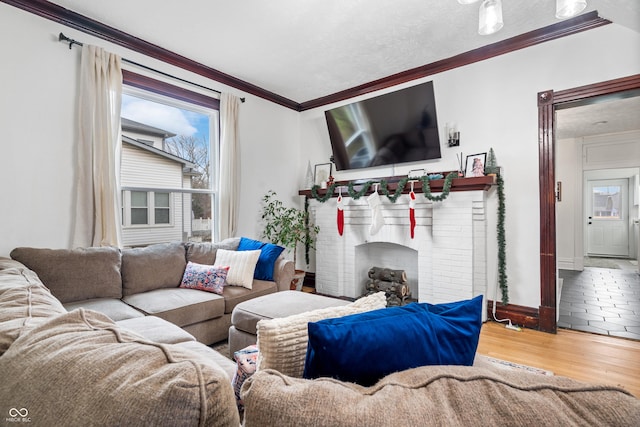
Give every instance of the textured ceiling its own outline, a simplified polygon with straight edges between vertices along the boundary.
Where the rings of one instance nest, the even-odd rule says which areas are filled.
[[[597,135],[631,131],[640,129],[640,96],[623,99],[616,99],[557,111],[556,122],[556,138],[560,139],[571,138],[577,138]]]
[[[504,28],[496,34],[481,37],[477,32],[479,3],[463,6],[455,0],[252,0],[220,1],[191,0],[171,1],[142,0],[53,0],[51,2],[135,36],[227,74],[299,103],[312,100],[462,53],[556,23],[555,0],[503,0]],[[598,10],[600,16],[640,32],[640,0],[588,0],[587,12]]]
[[[313,100],[466,52],[560,22],[555,17],[555,0],[503,0],[504,28],[496,34],[481,37],[477,32],[479,4],[461,5],[455,0],[256,0],[216,1],[194,0],[168,1],[146,0],[52,0],[51,2],[120,30],[195,61],[298,103]],[[640,129],[640,97],[604,103],[558,111],[557,138],[565,138]],[[599,16],[640,33],[640,0],[589,0],[585,13],[597,10]]]

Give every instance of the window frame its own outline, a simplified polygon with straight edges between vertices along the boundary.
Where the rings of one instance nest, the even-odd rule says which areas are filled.
[[[216,242],[218,235],[219,202],[219,172],[220,100],[212,97],[177,86],[172,84],[123,69],[123,92],[148,99],[153,101],[169,103],[186,109],[198,111],[209,115],[214,114],[210,121],[209,141],[210,147],[210,184],[208,189],[160,188],[121,187],[123,221],[122,228],[150,228],[173,227],[175,209],[184,209],[175,205],[174,198],[177,194],[209,194],[211,198],[211,240]],[[147,192],[147,212],[148,224],[131,224],[131,191]],[[152,193],[169,193],[169,224],[155,224],[155,199]]]

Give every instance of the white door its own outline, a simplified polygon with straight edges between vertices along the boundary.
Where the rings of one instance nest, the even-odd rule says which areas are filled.
[[[628,179],[609,179],[605,180],[588,180],[587,222],[587,249],[588,255],[603,256],[628,257],[629,253],[628,193]]]

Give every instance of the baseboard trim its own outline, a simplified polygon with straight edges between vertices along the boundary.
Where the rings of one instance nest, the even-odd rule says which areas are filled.
[[[502,305],[499,301],[496,305],[496,317],[498,320],[509,319],[513,324],[532,329],[539,329],[539,309],[511,304]],[[493,320],[493,300],[487,300],[487,312],[489,320]]]

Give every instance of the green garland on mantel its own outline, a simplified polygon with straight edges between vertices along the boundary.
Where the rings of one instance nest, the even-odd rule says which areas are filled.
[[[509,300],[508,291],[508,283],[506,271],[506,252],[505,219],[504,181],[499,173],[497,179],[498,205],[497,233],[498,253],[498,280],[502,298],[502,304],[507,305]],[[402,195],[405,187],[410,180],[408,177],[400,180],[394,193],[391,193],[388,188],[388,184],[385,180],[375,181],[369,181],[359,184],[355,184],[351,181],[347,184],[348,194],[352,199],[357,200],[367,193],[372,186],[379,185],[381,191],[393,204]],[[423,176],[412,180],[422,182],[422,190],[424,197],[432,201],[444,201],[449,195],[453,179],[458,177],[457,173],[451,172],[446,177],[441,194],[437,196],[432,195],[429,183],[430,179],[429,176]],[[321,196],[318,192],[320,186],[314,185],[311,190],[311,197],[321,203],[323,203],[330,199],[334,194],[336,187],[345,185],[334,182],[327,189],[325,195]],[[305,198],[305,211],[308,211],[308,195]],[[355,185],[362,185],[361,190],[355,191]],[[308,247],[305,254],[308,264]]]
[[[367,193],[373,185],[379,185],[381,191],[393,204],[402,195],[405,187],[410,180],[422,182],[422,189],[424,197],[432,201],[441,201],[447,198],[450,192],[453,179],[458,177],[457,173],[451,171],[446,177],[441,194],[437,196],[432,195],[429,183],[430,179],[427,175],[414,179],[404,178],[398,181],[396,191],[392,194],[388,188],[388,184],[386,180],[372,181],[371,180],[361,184],[354,184],[351,180],[347,186],[347,190],[349,195],[352,199],[357,200]],[[311,194],[314,199],[322,203],[326,202],[333,196],[336,187],[345,185],[334,182],[328,187],[324,196],[318,195],[319,185],[314,185],[311,190]],[[355,185],[362,185],[362,188],[358,191],[355,190]]]

